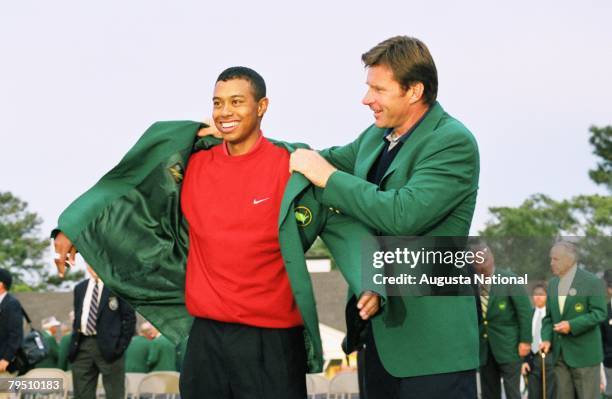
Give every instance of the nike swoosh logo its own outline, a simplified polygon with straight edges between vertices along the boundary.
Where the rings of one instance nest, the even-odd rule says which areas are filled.
[[[271,198],[268,198],[270,197],[259,200],[255,199],[253,201],[253,205],[256,205],[269,199]]]

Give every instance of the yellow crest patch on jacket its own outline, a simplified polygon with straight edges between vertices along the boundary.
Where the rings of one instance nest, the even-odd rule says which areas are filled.
[[[170,174],[177,184],[181,183],[183,179],[184,175],[184,173],[183,166],[179,163],[177,163],[168,168],[168,170]]]
[[[312,221],[312,213],[310,209],[304,206],[297,206],[294,210],[295,215],[298,226],[303,227],[305,227],[309,225]]]

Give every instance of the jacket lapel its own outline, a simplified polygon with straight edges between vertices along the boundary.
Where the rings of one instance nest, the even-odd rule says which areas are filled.
[[[283,196],[279,215],[278,226],[280,227],[283,223],[289,212],[292,204],[296,196],[309,186],[310,182],[300,173],[293,173],[290,178],[286,186]]]
[[[104,286],[99,303],[97,316],[97,320],[99,320],[100,316],[105,309],[106,309],[108,302],[109,295],[110,291],[109,290],[106,286]]]
[[[549,306],[551,314],[551,318],[554,320],[560,320],[561,318],[559,299],[558,292],[558,287],[559,279],[552,279],[550,289],[550,294],[547,300],[549,302]]]
[[[568,311],[574,307],[576,301],[576,297],[581,294],[580,279],[580,269],[577,268],[575,275],[570,287],[570,292],[574,292],[574,295],[572,295],[568,292],[565,302],[562,315],[561,316],[561,320],[566,320],[566,316],[568,315]]]
[[[364,160],[356,163],[355,168],[355,176],[359,177],[367,181],[367,176],[369,171],[383,149],[385,143],[384,138],[385,129],[378,129],[381,134],[373,134],[363,143],[361,151],[367,155]]]

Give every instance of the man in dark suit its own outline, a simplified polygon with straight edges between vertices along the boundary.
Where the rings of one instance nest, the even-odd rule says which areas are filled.
[[[23,329],[22,310],[19,301],[8,293],[12,283],[12,277],[9,271],[4,269],[0,269],[0,377],[5,373],[12,373],[15,371],[13,362],[17,351],[20,347],[23,339]]]
[[[101,372],[107,399],[116,399],[123,398],[125,394],[125,370],[124,353],[134,333],[136,319],[134,311],[128,304],[105,287],[94,271],[88,266],[91,277],[76,286],[74,292],[74,302],[75,316],[69,358],[72,364],[75,397],[84,399],[95,398],[98,376]]]

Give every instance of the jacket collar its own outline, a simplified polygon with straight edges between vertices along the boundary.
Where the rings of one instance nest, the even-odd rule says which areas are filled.
[[[372,125],[371,128],[377,133],[372,135],[366,140],[364,140],[362,148],[363,152],[368,154],[363,162],[358,163],[355,168],[355,175],[363,179],[367,179],[368,173],[374,163],[379,156],[385,144],[384,138],[387,133],[387,129],[383,128],[379,128]],[[414,131],[410,133],[409,141],[413,141],[426,134],[431,134],[438,124],[444,114],[444,110],[437,101],[427,112]],[[387,170],[381,181],[381,186],[386,178],[397,169],[398,165],[405,163],[412,153],[412,146],[409,144],[404,144]]]

